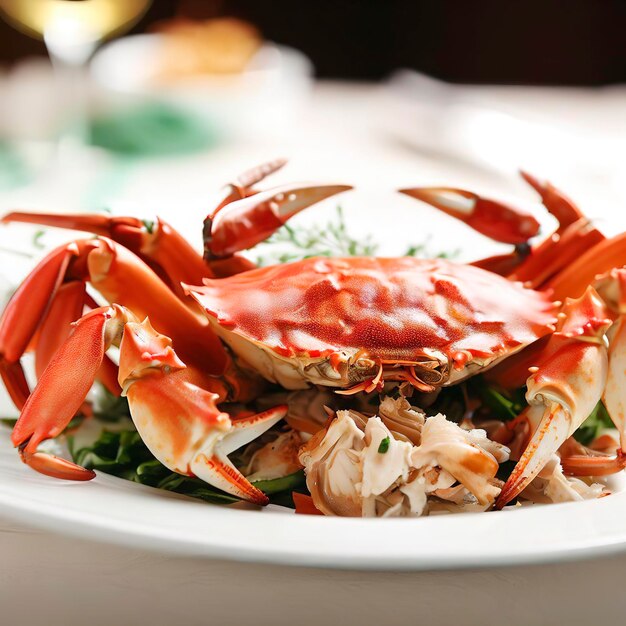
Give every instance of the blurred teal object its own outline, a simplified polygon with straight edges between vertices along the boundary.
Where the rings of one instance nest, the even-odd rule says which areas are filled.
[[[31,173],[23,160],[11,144],[5,141],[0,141],[0,190],[6,190],[26,184],[31,180]]]
[[[90,144],[101,147],[121,155],[141,157],[165,156],[175,154],[182,154],[200,151],[214,146],[218,141],[218,133],[203,120],[169,105],[154,102],[130,109],[94,118],[91,122],[90,135]]]

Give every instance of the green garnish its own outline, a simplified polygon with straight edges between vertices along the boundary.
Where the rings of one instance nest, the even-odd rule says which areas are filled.
[[[290,492],[297,490],[305,485],[305,477],[303,469],[283,477],[273,479],[254,481],[252,484],[269,496],[282,492]]]
[[[115,423],[125,419],[131,419],[127,397],[116,396],[101,386],[97,386],[93,403],[93,410],[94,416],[100,421],[110,423]]]
[[[383,454],[387,453],[388,450],[390,445],[390,438],[391,437],[387,436],[386,437],[382,439],[379,445],[378,449],[378,453]]]
[[[575,432],[573,436],[576,440],[584,445],[590,444],[594,439],[598,437],[601,431],[606,428],[615,428],[606,409],[601,400],[589,416]]]
[[[45,245],[41,242],[42,237],[44,236],[46,231],[44,230],[38,230],[34,233],[33,238],[33,246],[38,249],[44,249]]]
[[[440,252],[434,252],[429,248],[430,240],[429,236],[424,243],[409,246],[402,256],[424,258],[436,258],[451,259],[455,258],[460,254],[461,250],[457,248],[457,249],[447,252],[446,251]]]
[[[74,462],[87,468],[97,470],[142,484],[190,496],[214,503],[232,503],[238,501],[238,499],[212,487],[199,479],[183,476],[172,472],[155,458],[141,439],[139,433],[133,430],[114,432],[104,430],[96,441],[92,445],[74,450],[73,437],[68,437],[69,448]]]
[[[153,234],[154,230],[155,222],[152,220],[142,220],[142,223],[146,229],[149,234]]]
[[[335,219],[328,221],[325,225],[299,226],[285,225],[267,240],[264,245],[273,247],[270,252],[257,258],[257,264],[264,266],[279,263],[286,263],[312,257],[323,256],[327,257],[342,256],[374,256],[378,246],[372,242],[370,235],[361,241],[354,238],[348,234],[342,208],[338,205]]]
[[[495,416],[505,421],[515,418],[523,409],[523,405],[518,404],[512,399],[506,396],[499,391],[491,387],[486,386],[481,389],[481,398],[485,404],[494,412]]]
[[[351,236],[348,231],[342,206],[337,206],[336,216],[323,225],[294,226],[289,224],[285,225],[260,246],[261,250],[269,249],[268,253],[257,256],[256,263],[261,266],[291,262],[313,257],[320,257],[373,256],[377,253],[379,246],[375,243],[370,235],[359,238]],[[402,256],[437,257],[443,258],[456,256],[458,252],[434,254],[428,249],[428,241],[409,247]]]
[[[228,504],[239,501],[239,499],[212,487],[200,479],[180,475],[171,471],[158,460],[154,456],[143,442],[138,432],[132,428],[132,421],[128,429],[117,431],[103,430],[97,440],[91,444],[77,449],[74,438],[70,433],[67,437],[68,448],[73,460],[84,467],[100,471],[145,485],[178,493],[213,503]],[[274,503],[295,508],[290,494],[294,491],[306,492],[305,473],[301,470],[284,477],[253,482],[255,486],[269,496]],[[94,401],[94,417],[98,420],[117,425],[123,420],[130,420],[130,414],[126,398],[117,397],[98,386]],[[84,417],[80,416],[72,420],[68,429],[78,426]],[[14,426],[15,420],[5,419],[7,425]]]
[[[491,385],[481,376],[477,376],[468,381],[468,390],[471,396],[478,397],[484,407],[488,409],[492,417],[505,422],[515,418],[520,414],[527,405],[525,398],[526,389],[522,388],[511,391],[498,388]]]

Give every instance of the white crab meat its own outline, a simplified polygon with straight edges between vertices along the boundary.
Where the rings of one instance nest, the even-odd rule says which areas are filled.
[[[458,506],[461,511],[466,504],[480,504],[483,508],[492,503],[501,491],[495,476],[500,462],[508,459],[508,448],[487,439],[485,432],[480,430],[465,431],[442,415],[425,418],[402,398],[398,400],[386,399],[381,405],[381,417],[368,418],[354,411],[339,411],[327,430],[318,432],[300,451],[300,462],[304,465],[309,489],[316,507],[327,515],[352,516],[418,516],[428,512],[430,497],[436,496]],[[404,421],[402,434],[396,431],[401,417]]]

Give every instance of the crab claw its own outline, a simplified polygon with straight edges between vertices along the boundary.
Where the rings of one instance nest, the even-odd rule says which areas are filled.
[[[520,417],[527,419],[534,431],[531,439],[497,499],[495,506],[499,510],[517,496],[539,473],[560,447],[576,430],[589,415],[600,400],[607,380],[608,358],[604,335],[611,323],[603,303],[595,290],[591,286],[579,300],[568,300],[564,307],[560,330],[554,334],[547,349],[551,355],[532,374],[527,381],[528,390],[526,396],[529,405]]]
[[[259,505],[267,504],[268,498],[249,482],[230,461],[227,455],[256,438],[286,415],[287,407],[282,405],[259,414],[235,420],[217,407],[218,395],[203,388],[204,377],[197,369],[187,368],[179,362],[172,349],[169,338],[158,335],[146,320],[141,323],[127,323],[120,347],[120,382],[127,395],[132,418],[142,439],[154,455],[171,470],[184,475],[195,476],[226,492]]]
[[[524,244],[539,232],[540,224],[532,215],[508,204],[482,197],[475,193],[461,189],[441,187],[411,188],[398,190],[402,193],[431,205],[445,213],[462,221],[478,232],[496,241],[517,245]]]
[[[574,202],[562,192],[547,181],[542,181],[521,169],[520,174],[524,180],[538,192],[541,197],[543,204],[559,223],[559,228],[556,233],[561,233],[569,226],[585,216]]]
[[[206,482],[222,490],[259,505],[266,505],[269,501],[266,495],[250,483],[230,461],[227,455],[254,440],[272,426],[285,417],[287,410],[287,405],[281,405],[258,414],[230,421],[230,428],[224,433],[219,433],[217,437],[209,437],[197,452],[190,464],[190,468],[194,474]]]
[[[0,221],[4,223],[19,222],[90,232],[97,235],[120,239],[125,234],[134,241],[138,237],[143,221],[132,217],[115,217],[99,214],[65,214],[55,213],[14,211],[3,216]]]
[[[129,404],[133,420],[143,440],[154,455],[171,470],[184,475],[196,476],[209,484],[230,494],[259,505],[268,504],[268,497],[248,481],[228,458],[228,454],[256,438],[287,415],[287,407],[282,405],[252,416],[231,421],[227,413],[220,411],[216,404],[218,396],[203,389],[195,384],[193,371],[188,370],[172,373],[160,372],[160,374],[143,377],[133,383],[128,389]]]
[[[279,406],[258,414],[232,421],[227,413],[220,411],[216,404],[218,396],[197,386],[189,369],[174,373],[148,376],[135,381],[128,389],[129,406],[133,420],[142,439],[154,455],[171,470],[187,476],[196,476],[209,484],[230,494],[259,505],[268,504],[267,496],[251,484],[228,459],[228,454],[253,440],[283,418],[287,411],[287,406]]]
[[[230,185],[230,186],[240,190],[240,197],[244,197],[252,191],[252,186],[260,182],[282,168],[287,164],[287,159],[283,158],[277,158],[272,160],[251,168],[240,174]]]
[[[332,196],[351,189],[351,186],[342,185],[295,186],[289,185],[260,192],[225,205],[206,219],[204,228],[205,248],[205,256],[208,260],[230,256],[239,251],[247,249],[265,240],[296,214],[312,205]]]
[[[623,463],[626,455],[626,331],[626,268],[615,269],[596,279],[596,289],[618,317],[609,332],[609,371],[603,399],[606,408],[612,421],[619,432],[620,440],[619,460]]]

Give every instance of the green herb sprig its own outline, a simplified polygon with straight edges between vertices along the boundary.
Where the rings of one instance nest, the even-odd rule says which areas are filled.
[[[596,438],[600,435],[601,431],[607,428],[615,428],[603,403],[600,401],[589,416],[575,432],[573,436],[576,440],[584,445],[588,445]]]
[[[335,216],[324,224],[320,225],[296,226],[286,224],[273,235],[260,248],[268,251],[257,256],[256,263],[260,266],[291,262],[313,257],[375,256],[379,247],[370,234],[360,239],[350,235],[347,227],[343,210],[341,206],[337,206]],[[433,253],[429,246],[430,240],[428,239],[421,243],[413,245],[403,252],[401,256],[449,258],[456,256],[459,251]]]

